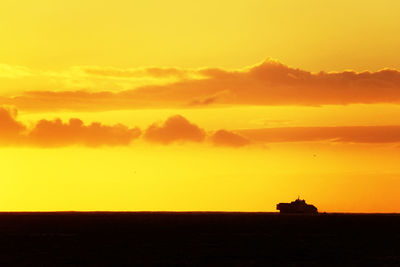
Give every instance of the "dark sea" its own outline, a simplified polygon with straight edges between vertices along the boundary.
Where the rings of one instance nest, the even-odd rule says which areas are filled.
[[[285,215],[274,213],[161,212],[59,212],[57,213],[0,213],[0,266],[400,266],[400,214],[328,214],[304,215]]]

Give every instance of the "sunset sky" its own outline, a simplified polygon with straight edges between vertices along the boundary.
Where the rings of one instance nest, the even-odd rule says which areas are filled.
[[[0,31],[2,35],[0,46],[0,211],[62,211],[66,210],[155,211],[275,211],[276,203],[292,201],[299,196],[326,212],[400,212],[400,2],[396,0],[365,1],[225,0],[215,1],[107,0],[3,0],[0,5]]]

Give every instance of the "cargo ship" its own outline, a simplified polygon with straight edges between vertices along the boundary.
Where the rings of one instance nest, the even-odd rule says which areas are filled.
[[[277,204],[277,210],[279,210],[281,214],[282,213],[287,213],[314,214],[318,213],[318,209],[313,205],[309,204],[307,204],[305,200],[302,200],[299,198],[289,203],[281,203]]]

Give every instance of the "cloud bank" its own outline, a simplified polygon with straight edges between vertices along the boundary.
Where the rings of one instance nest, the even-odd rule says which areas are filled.
[[[194,70],[151,68],[139,70],[128,70],[93,67],[80,68],[79,70],[90,76],[121,78],[141,76],[152,77],[174,77],[179,79],[168,84],[141,86],[128,90],[117,91],[113,90],[91,91],[80,90],[70,91],[57,91],[47,90],[26,92],[12,97],[8,96],[0,97],[0,104],[15,105],[18,109],[29,110],[106,110],[125,109],[189,107],[222,105],[343,105],[361,103],[367,104],[378,103],[400,103],[400,71],[387,69],[375,72],[356,72],[350,71],[331,73],[324,72],[314,73],[289,67],[273,61],[267,61],[261,64],[245,69],[233,71],[215,68]]]
[[[28,127],[17,120],[17,111],[0,107],[0,145],[7,146],[58,147],[76,145],[93,147],[106,146],[129,146],[132,141],[141,137],[146,142],[164,145],[175,143],[203,143],[227,147],[242,147],[255,144],[294,142],[329,142],[377,144],[388,143],[400,143],[400,125],[366,126],[305,127],[284,127],[255,129],[227,130],[223,129],[213,132],[209,132],[179,115],[171,116],[162,123],[154,123],[145,130],[143,136],[140,128],[130,128],[122,124],[106,125],[96,122],[86,125],[80,119],[72,118],[67,123],[59,119],[49,120],[39,120],[32,127]]]

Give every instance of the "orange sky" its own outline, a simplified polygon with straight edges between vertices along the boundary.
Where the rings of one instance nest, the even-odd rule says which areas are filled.
[[[0,147],[2,163],[0,189],[0,211],[41,210],[183,210],[242,211],[274,211],[276,202],[291,201],[299,195],[325,212],[400,212],[400,169],[397,161],[400,151],[400,74],[398,1],[302,1],[212,1],[190,3],[186,1],[74,1],[6,1],[0,11],[0,27],[3,41],[0,45]]]

